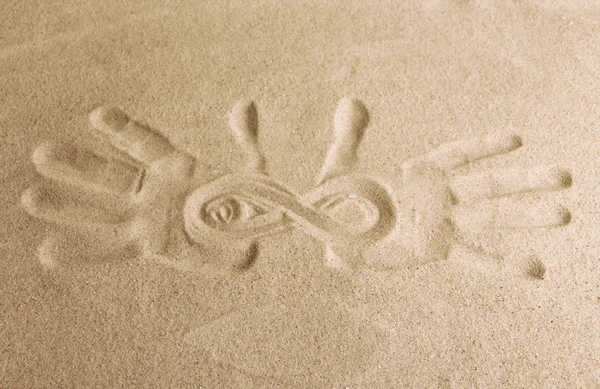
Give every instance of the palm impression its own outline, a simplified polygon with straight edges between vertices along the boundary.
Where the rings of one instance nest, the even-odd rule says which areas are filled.
[[[480,159],[510,152],[522,146],[520,138],[512,133],[445,144],[429,154],[403,162],[400,194],[376,178],[355,173],[358,149],[369,120],[366,108],[358,100],[342,99],[334,116],[334,138],[314,188],[302,195],[269,175],[258,141],[258,115],[254,102],[240,102],[232,110],[229,123],[237,142],[245,154],[244,168],[239,172],[210,180],[196,157],[178,149],[165,137],[115,108],[98,108],[89,117],[95,131],[128,158],[118,158],[68,144],[44,143],[34,151],[33,160],[38,172],[59,185],[29,189],[22,195],[22,203],[30,214],[37,218],[75,231],[101,254],[136,247],[142,254],[183,270],[246,270],[253,264],[259,251],[259,241],[272,234],[298,228],[324,243],[327,264],[334,267],[390,269],[447,258],[458,231],[476,226],[523,227],[553,227],[568,224],[570,213],[560,205],[543,204],[537,209],[522,207],[516,200],[512,212],[505,213],[501,208],[482,200],[526,192],[563,189],[571,184],[570,174],[557,167],[512,168],[467,175],[451,175],[452,170]],[[59,233],[53,233],[39,246],[40,260],[53,265],[67,246]],[[79,194],[75,196],[62,196],[66,192]]]

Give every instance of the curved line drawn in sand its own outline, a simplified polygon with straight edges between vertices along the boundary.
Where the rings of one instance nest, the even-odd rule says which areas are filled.
[[[460,231],[493,227],[510,228],[554,227],[567,224],[572,216],[562,205],[542,204],[537,208],[515,201],[509,209],[502,208],[489,199],[536,191],[560,190],[571,186],[571,174],[557,167],[513,168],[492,170],[481,174],[448,174],[455,169],[481,159],[514,151],[522,145],[521,137],[510,133],[444,144],[432,152],[402,163],[401,192],[396,197],[387,185],[372,177],[355,174],[359,146],[369,121],[368,110],[359,100],[344,98],[339,103],[333,120],[333,140],[314,188],[300,195],[268,175],[266,161],[259,147],[257,108],[253,101],[240,101],[231,111],[228,121],[234,136],[245,155],[244,172],[225,175],[208,183],[203,169],[194,156],[179,150],[164,136],[115,108],[97,108],[89,117],[94,130],[127,158],[110,157],[72,145],[44,143],[35,150],[32,159],[38,171],[48,179],[89,194],[84,201],[63,198],[58,190],[43,187],[25,190],[21,201],[30,214],[46,221],[76,230],[83,237],[94,242],[99,253],[117,250],[136,243],[145,255],[182,269],[247,269],[253,264],[259,251],[258,239],[266,235],[298,228],[326,244],[327,264],[334,267],[353,267],[396,268],[403,265],[446,259]],[[40,261],[51,268],[65,246],[59,234],[53,233],[40,246]],[[226,263],[206,265],[197,258],[223,257]],[[206,250],[216,250],[214,255],[207,255]]]

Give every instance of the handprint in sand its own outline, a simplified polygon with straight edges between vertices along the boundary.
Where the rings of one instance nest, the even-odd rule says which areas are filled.
[[[144,255],[183,269],[202,268],[208,265],[202,261],[218,257],[220,262],[214,268],[237,270],[248,266],[254,258],[254,247],[233,244],[226,247],[211,246],[209,241],[202,245],[190,242],[184,232],[182,211],[185,199],[191,190],[206,183],[210,176],[192,155],[178,149],[160,133],[133,119],[119,109],[101,107],[91,113],[90,120],[94,133],[109,142],[113,149],[106,155],[74,145],[50,142],[40,145],[32,155],[37,170],[54,184],[29,189],[22,195],[22,203],[31,215],[77,234],[83,245],[91,248],[87,254],[98,257],[119,252],[134,246]],[[39,249],[40,260],[52,266],[64,256],[75,242],[65,242],[61,233],[54,230],[46,237]]]
[[[485,171],[481,173],[456,173],[460,168],[479,160],[515,151],[522,146],[521,138],[512,132],[468,140],[446,143],[426,155],[408,160],[402,166],[402,192],[400,196],[402,240],[417,262],[441,260],[447,258],[453,245],[459,242],[473,248],[479,245],[475,242],[466,242],[462,237],[468,230],[483,231],[490,228],[510,229],[521,228],[546,228],[564,226],[571,221],[571,213],[560,204],[543,202],[533,206],[521,197],[528,192],[561,190],[570,187],[572,180],[569,172],[557,166],[539,166],[531,168],[512,167]],[[509,196],[509,206],[501,206],[493,200]]]
[[[538,210],[524,209],[507,215],[492,205],[476,200],[532,191],[561,189],[570,185],[570,175],[559,168],[513,169],[495,170],[479,175],[448,175],[451,170],[480,159],[515,150],[521,146],[520,138],[512,133],[446,144],[429,154],[403,163],[400,193],[376,178],[355,173],[358,149],[369,120],[367,109],[358,100],[341,99],[334,117],[334,139],[314,188],[302,195],[270,176],[258,140],[258,113],[252,101],[239,102],[232,110],[229,123],[238,144],[246,152],[243,171],[211,180],[194,156],[177,149],[162,135],[130,118],[120,110],[100,108],[91,114],[91,125],[118,150],[128,155],[129,160],[105,156],[70,145],[44,144],[35,151],[33,160],[39,172],[53,181],[65,184],[74,191],[85,192],[103,201],[65,201],[52,189],[29,189],[23,196],[23,204],[33,216],[80,231],[82,236],[104,249],[116,250],[136,244],[144,255],[183,269],[246,269],[255,261],[260,240],[271,234],[297,227],[324,243],[328,265],[343,268],[371,267],[392,268],[447,258],[459,229],[472,226],[473,222],[510,227],[551,227],[567,224],[571,215],[564,208],[543,206]],[[58,250],[60,239],[54,234],[41,245],[40,254]]]

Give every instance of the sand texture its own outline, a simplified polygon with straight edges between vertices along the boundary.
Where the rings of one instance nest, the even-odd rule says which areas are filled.
[[[600,144],[598,135],[600,76],[600,6],[590,2],[439,0],[396,2],[279,2],[273,1],[85,2],[51,0],[42,4],[10,3],[0,17],[0,110],[2,194],[0,253],[0,388],[60,387],[259,388],[600,388]]]

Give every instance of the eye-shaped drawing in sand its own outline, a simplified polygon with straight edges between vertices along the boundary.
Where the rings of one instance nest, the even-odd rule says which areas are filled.
[[[85,193],[92,197],[83,201],[67,200],[55,189],[31,188],[23,194],[22,202],[32,216],[76,230],[84,238],[94,242],[102,254],[137,244],[144,255],[183,269],[248,269],[256,259],[260,240],[271,234],[298,228],[325,244],[328,266],[344,268],[367,267],[389,269],[447,258],[458,231],[474,227],[534,228],[562,226],[570,222],[570,213],[560,205],[543,204],[533,209],[515,200],[511,212],[506,212],[485,199],[536,191],[560,190],[571,185],[570,173],[556,167],[498,169],[475,175],[449,175],[452,170],[481,159],[513,151],[521,146],[521,139],[516,134],[504,134],[444,144],[429,154],[403,162],[400,185],[388,185],[375,178],[354,173],[359,145],[369,121],[368,112],[360,101],[342,98],[335,113],[333,141],[314,188],[302,195],[269,175],[258,141],[258,114],[254,102],[240,102],[232,110],[229,123],[238,144],[245,152],[244,170],[209,182],[197,158],[178,149],[160,134],[115,108],[99,108],[89,116],[93,128],[119,151],[128,155],[131,160],[99,155],[95,152],[70,145],[49,143],[39,146],[32,156],[37,170],[51,180],[64,185],[67,191]],[[53,264],[53,256],[60,258],[60,249],[66,245],[58,234],[51,234],[40,246],[40,260]],[[209,258],[223,263],[204,263]],[[391,187],[402,188],[398,194]]]

